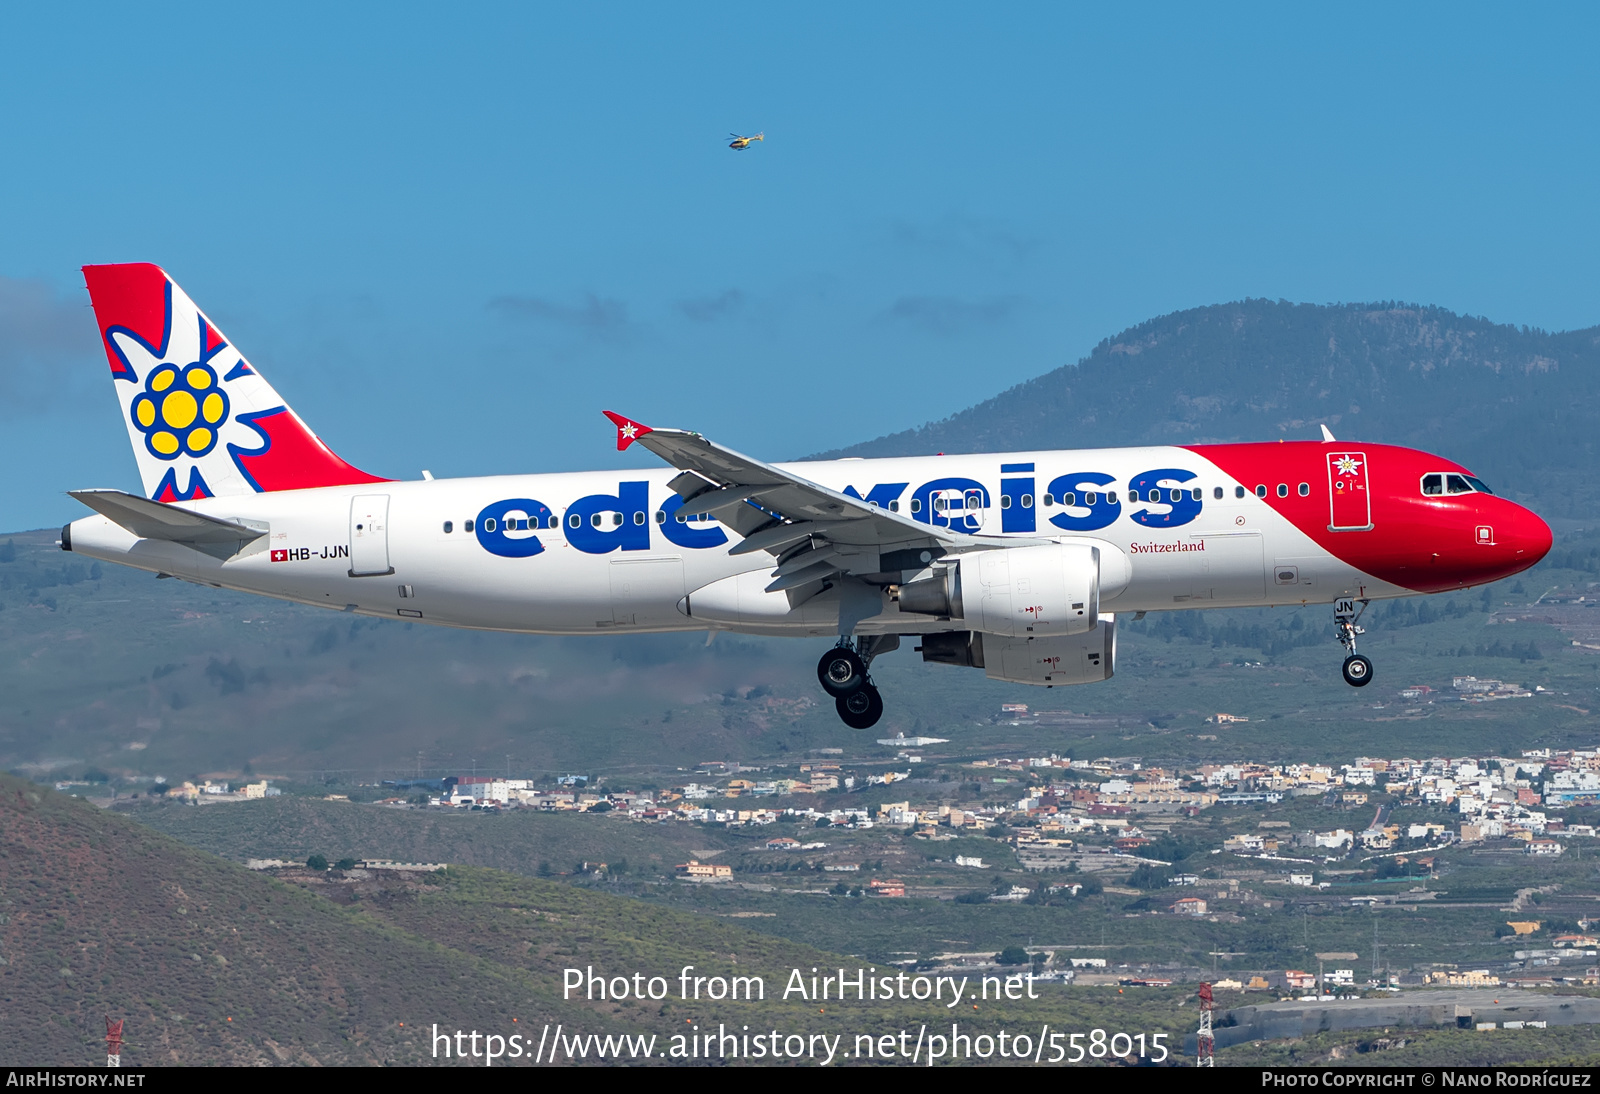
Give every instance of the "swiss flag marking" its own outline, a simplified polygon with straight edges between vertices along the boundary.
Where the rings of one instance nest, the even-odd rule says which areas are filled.
[[[271,562],[283,562],[288,560],[288,551],[285,549],[276,549],[271,551]]]

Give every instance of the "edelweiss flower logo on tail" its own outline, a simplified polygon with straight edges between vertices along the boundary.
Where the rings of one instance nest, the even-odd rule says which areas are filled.
[[[153,325],[142,331],[130,325],[110,325],[105,332],[108,348],[114,356],[114,374],[148,495],[161,501],[185,500],[253,490],[223,443],[250,449],[261,448],[260,434],[238,421],[233,411],[250,407],[263,394],[277,402],[275,394],[216,331],[182,290],[163,278],[163,313],[159,339],[152,339]]]
[[[387,481],[354,469],[329,450],[160,268],[147,264],[84,267],[85,274],[147,496],[165,502],[264,491]]]
[[[183,455],[202,457],[216,446],[220,427],[228,416],[229,399],[220,386],[215,371],[203,363],[195,362],[180,370],[171,364],[163,364],[149,373],[145,380],[145,390],[135,397],[132,404],[133,424],[144,433],[147,450],[159,459],[171,460]]]

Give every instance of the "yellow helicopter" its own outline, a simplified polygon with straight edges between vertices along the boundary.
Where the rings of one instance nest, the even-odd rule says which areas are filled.
[[[752,136],[743,136],[736,133],[731,133],[732,140],[729,145],[730,148],[736,150],[743,150],[748,148],[753,142],[764,141],[764,133],[758,133]]]

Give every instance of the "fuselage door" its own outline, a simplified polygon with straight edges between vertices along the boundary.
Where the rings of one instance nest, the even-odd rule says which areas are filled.
[[[683,559],[679,556],[637,558],[613,558],[609,565],[612,623],[618,626],[676,626],[685,618],[676,607],[686,592]]]
[[[1373,528],[1371,519],[1368,463],[1364,452],[1346,452],[1327,453],[1328,476],[1330,492],[1330,531],[1367,531]]]
[[[350,514],[350,576],[387,575],[395,572],[389,561],[387,526],[390,495],[361,495],[352,498]]]

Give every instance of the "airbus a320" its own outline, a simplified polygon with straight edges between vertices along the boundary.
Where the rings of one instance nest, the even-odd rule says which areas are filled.
[[[705,630],[836,638],[816,670],[846,724],[867,729],[884,711],[871,664],[912,637],[924,661],[981,669],[991,679],[1041,686],[1087,684],[1113,676],[1118,615],[1207,608],[1331,604],[1348,684],[1369,684],[1374,666],[1357,648],[1360,613],[1371,600],[1462,590],[1531,568],[1552,546],[1549,526],[1453,461],[1404,447],[1323,440],[767,463],[681,429],[655,428],[608,410],[620,450],[637,443],[665,462],[661,471],[566,473],[397,481],[361,472],[334,454],[171,279],[154,264],[85,266],[84,273],[144,491],[74,490],[95,513],[62,528],[62,549],[163,575],[362,615],[487,630],[568,635]]]

